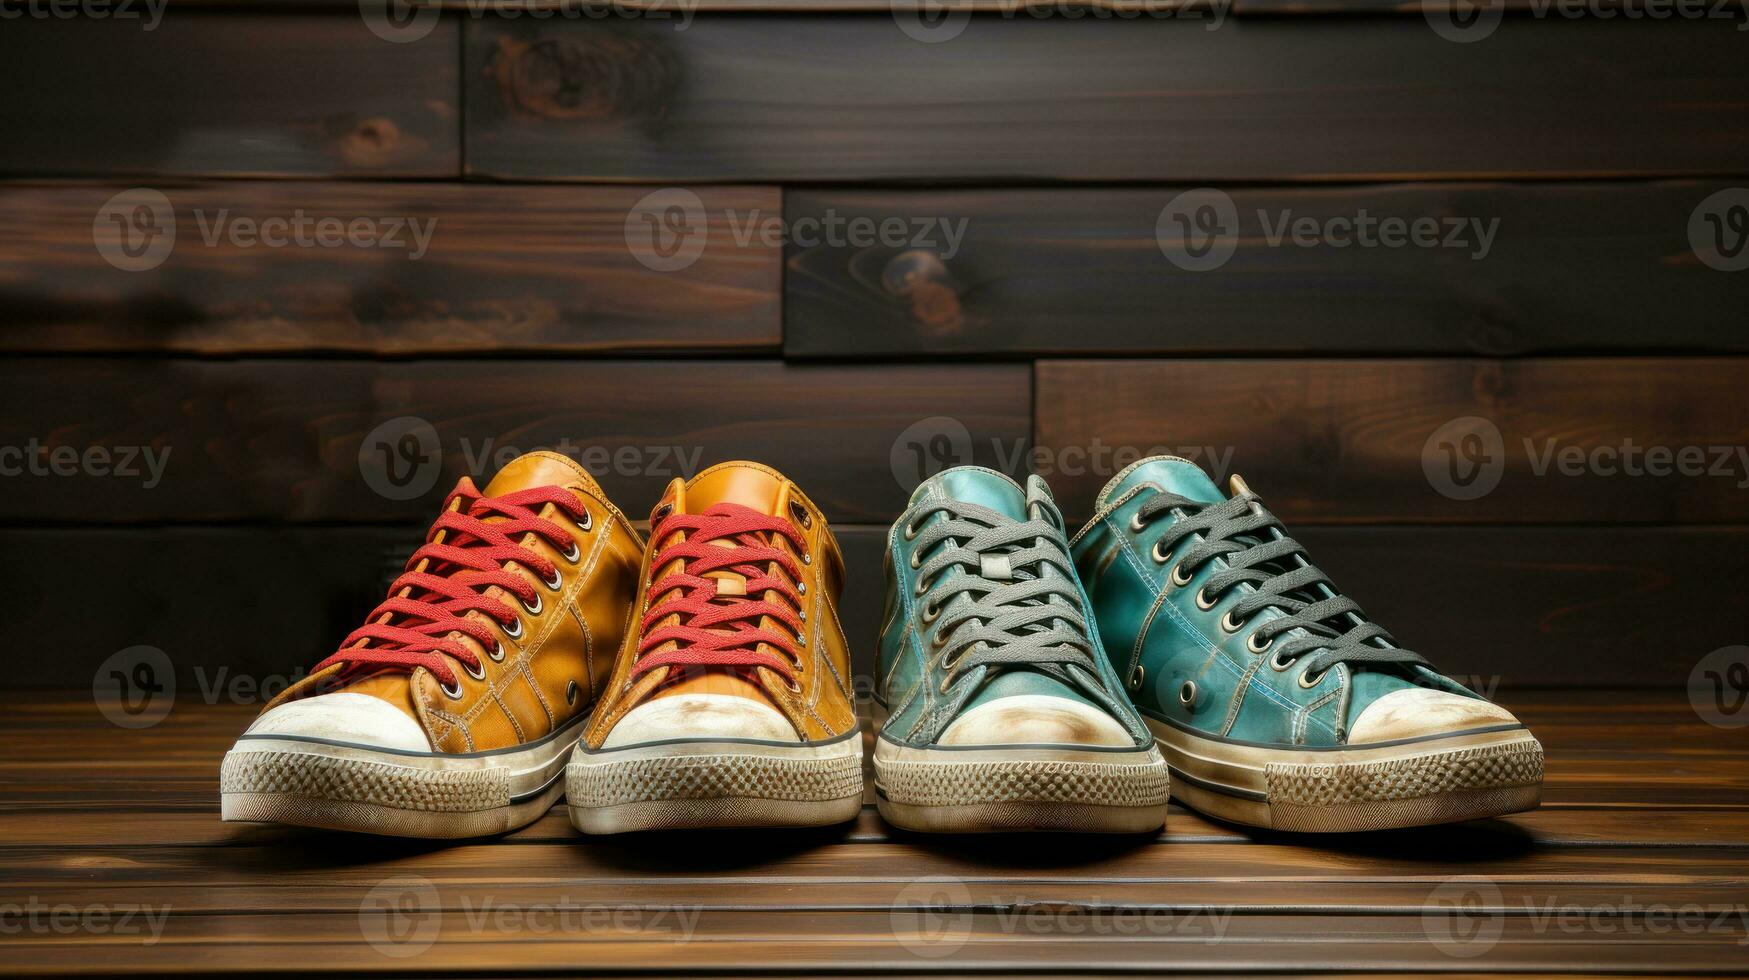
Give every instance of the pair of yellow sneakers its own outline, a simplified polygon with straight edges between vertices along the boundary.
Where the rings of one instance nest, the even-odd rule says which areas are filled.
[[[559,454],[538,451],[511,462],[481,491],[464,477],[386,599],[332,656],[269,704],[225,756],[221,770],[222,818],[409,836],[456,838],[508,831],[537,820],[564,793],[576,826],[589,833],[709,826],[811,826],[847,821],[860,811],[864,781],[849,654],[836,609],[844,578],[843,558],[821,512],[788,478],[755,462],[727,462],[670,484],[652,512],[647,543],[583,467]]]

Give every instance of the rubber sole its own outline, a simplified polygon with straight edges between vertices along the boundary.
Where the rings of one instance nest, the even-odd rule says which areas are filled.
[[[501,833],[530,824],[548,811],[564,792],[562,769],[583,727],[581,718],[564,731],[539,742],[497,752],[468,754],[402,753],[351,744],[308,739],[244,736],[226,755],[221,766],[221,819],[230,822],[257,822],[385,835],[454,839]]]
[[[1118,752],[1040,746],[1020,747],[919,749],[879,739],[873,752],[878,806],[883,818],[898,828],[922,832],[959,833],[1046,831],[1106,833],[1142,833],[1162,826],[1169,792],[1168,769],[1158,749]]]
[[[861,810],[863,782],[860,734],[853,732],[832,742],[799,744],[742,740],[676,740],[605,750],[588,750],[579,745],[566,772],[566,792],[573,824],[587,834],[610,834],[651,830],[824,826],[852,820]]]
[[[1187,806],[1220,819],[1256,827],[1301,832],[1348,832],[1405,828],[1492,817],[1533,809],[1539,805],[1545,758],[1540,743],[1522,726],[1482,729],[1427,738],[1326,750],[1277,748],[1204,737],[1151,718],[1147,720],[1174,773],[1174,796]]]

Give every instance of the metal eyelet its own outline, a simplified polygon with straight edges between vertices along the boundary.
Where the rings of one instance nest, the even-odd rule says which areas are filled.
[[[535,593],[532,605],[526,602],[522,602],[523,607],[529,615],[538,615],[542,610],[544,605],[541,597],[539,593]]]
[[[1145,524],[1138,513],[1132,517],[1129,523],[1129,530],[1133,533],[1141,533],[1145,528]]]
[[[935,631],[932,635],[930,642],[932,647],[938,648],[945,645],[948,631],[945,628]]]
[[[451,701],[460,701],[463,693],[458,679],[453,689],[449,686],[440,683],[440,688],[443,692]]]
[[[951,681],[951,677],[947,675],[944,675],[941,682],[938,686],[938,693],[942,695],[946,695]]]
[[[919,569],[921,564],[920,553],[914,552],[909,559],[909,565],[911,569],[915,570]]]
[[[1193,706],[1195,702],[1197,694],[1197,687],[1194,681],[1186,680],[1180,687],[1178,695],[1180,701],[1184,706],[1189,707]]]
[[[1273,637],[1258,642],[1258,633],[1254,632],[1247,637],[1246,644],[1247,650],[1255,654],[1261,654],[1268,650],[1273,644]]]
[[[1324,674],[1320,673],[1317,677],[1312,678],[1309,670],[1301,673],[1298,678],[1298,683],[1301,688],[1306,689],[1310,689],[1314,687],[1321,681]]]
[[[1181,575],[1181,571],[1183,567],[1182,562],[1174,566],[1170,574],[1170,581],[1173,586],[1181,588],[1190,584],[1192,580],[1193,573],[1185,573]]]
[[[567,683],[567,687],[565,693],[566,700],[568,705],[575,705],[579,691],[579,687],[574,679]]]
[[[571,540],[568,544],[567,550],[562,555],[563,559],[568,563],[574,564],[581,559],[581,551],[579,546],[575,540]]]
[[[903,529],[903,536],[904,540],[909,541],[914,540],[920,529],[912,523],[906,523]]]
[[[1230,610],[1221,618],[1220,625],[1223,631],[1230,634],[1236,633],[1242,628],[1244,624],[1236,619]]]
[[[914,595],[920,599],[928,590],[928,584],[924,579],[919,579],[915,585],[914,590]]]
[[[481,681],[485,679],[485,669],[482,663],[477,662],[470,664],[464,663],[464,670],[470,677],[477,681]]]
[[[812,562],[812,558],[811,553],[805,552],[801,555],[802,564],[805,566],[811,566]]]
[[[502,662],[505,656],[506,652],[502,643],[495,640],[492,648],[487,651],[487,655],[495,662]]]
[[[1271,656],[1269,663],[1270,668],[1277,671],[1285,671],[1291,667],[1296,658],[1290,657],[1284,657],[1278,653]]]
[[[921,616],[921,622],[925,624],[933,623],[940,616],[941,612],[940,608],[933,603],[924,603]]]
[[[811,528],[812,522],[811,516],[805,508],[798,502],[792,501],[790,505],[792,513],[800,523],[803,529],[807,529]]]
[[[512,639],[520,638],[523,634],[523,626],[520,617],[513,617],[511,624],[501,624],[501,628],[505,635]]]
[[[1145,670],[1143,666],[1138,664],[1132,672],[1129,685],[1132,690],[1139,689],[1141,686],[1145,677]]]
[[[806,596],[807,592],[807,583],[804,581],[798,581],[797,586],[798,595]]]
[[[1154,561],[1158,564],[1165,564],[1171,553],[1164,546],[1164,540],[1156,542],[1151,550],[1151,555]]]
[[[573,522],[583,531],[588,532],[592,530],[593,522],[592,515],[588,510],[584,510],[581,519]],[[575,546],[575,541],[572,545]]]
[[[550,590],[556,592],[560,591],[563,586],[563,579],[562,574],[555,564],[551,580],[543,579],[543,584]],[[537,602],[539,597],[537,593]]]
[[[1205,587],[1197,592],[1195,598],[1195,602],[1198,608],[1205,611],[1212,609],[1218,601],[1218,597],[1212,598],[1206,598],[1207,588]]]

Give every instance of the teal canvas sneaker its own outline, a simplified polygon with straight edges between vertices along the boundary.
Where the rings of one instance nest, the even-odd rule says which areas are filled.
[[[1330,582],[1236,474],[1224,496],[1196,464],[1170,456],[1136,462],[1117,475],[1097,497],[1095,516],[1073,539],[1075,561],[1090,595],[1105,647],[1173,769],[1174,793],[1180,801],[1209,815],[1254,826],[1299,831],[1353,831],[1415,826],[1518,812],[1538,805],[1543,772],[1542,746],[1513,715],[1437,672],[1423,657],[1402,648]]]
[[[922,483],[889,535],[885,562],[887,590],[876,672],[876,699],[888,712],[873,751],[878,807],[889,823],[911,830],[961,832],[1036,830],[1143,832],[1161,826],[1168,795],[1167,767],[1146,726],[1130,705],[1109,660],[1101,650],[1070,555],[1061,515],[1042,480],[1032,476],[1025,490],[1003,474],[977,467],[956,467]]]

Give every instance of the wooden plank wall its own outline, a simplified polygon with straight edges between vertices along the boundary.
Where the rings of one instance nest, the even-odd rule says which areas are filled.
[[[759,14],[716,0],[691,17],[509,17],[453,7],[386,41],[350,5],[174,3],[150,32],[122,20],[19,19],[0,39],[0,109],[0,452],[0,589],[20,602],[0,635],[23,650],[14,683],[82,687],[110,653],[142,643],[167,651],[185,688],[229,674],[280,677],[318,661],[370,605],[457,476],[487,477],[507,448],[563,447],[586,458],[624,510],[641,516],[667,480],[724,458],[759,457],[793,473],[838,523],[851,565],[847,631],[866,662],[878,623],[881,535],[922,470],[954,462],[1043,471],[1075,520],[1121,463],[1143,450],[1181,451],[1249,480],[1341,583],[1406,642],[1479,687],[1682,687],[1701,655],[1745,638],[1749,272],[1730,273],[1749,197],[1749,38],[1728,21],[1540,18],[1518,9],[1480,43],[1451,43],[1419,15],[1348,0],[1312,5],[1253,0],[1207,17],[1032,16],[995,5],[922,40],[883,4],[796,2]],[[1296,239],[1291,228],[1365,219],[1433,223],[1439,244],[1378,247]],[[394,242],[268,245],[259,233],[272,218],[400,231]],[[1223,217],[1224,261],[1197,272],[1173,221]],[[1688,473],[1632,475],[1632,447],[1686,461]],[[175,243],[154,263],[148,236],[169,224]]]

